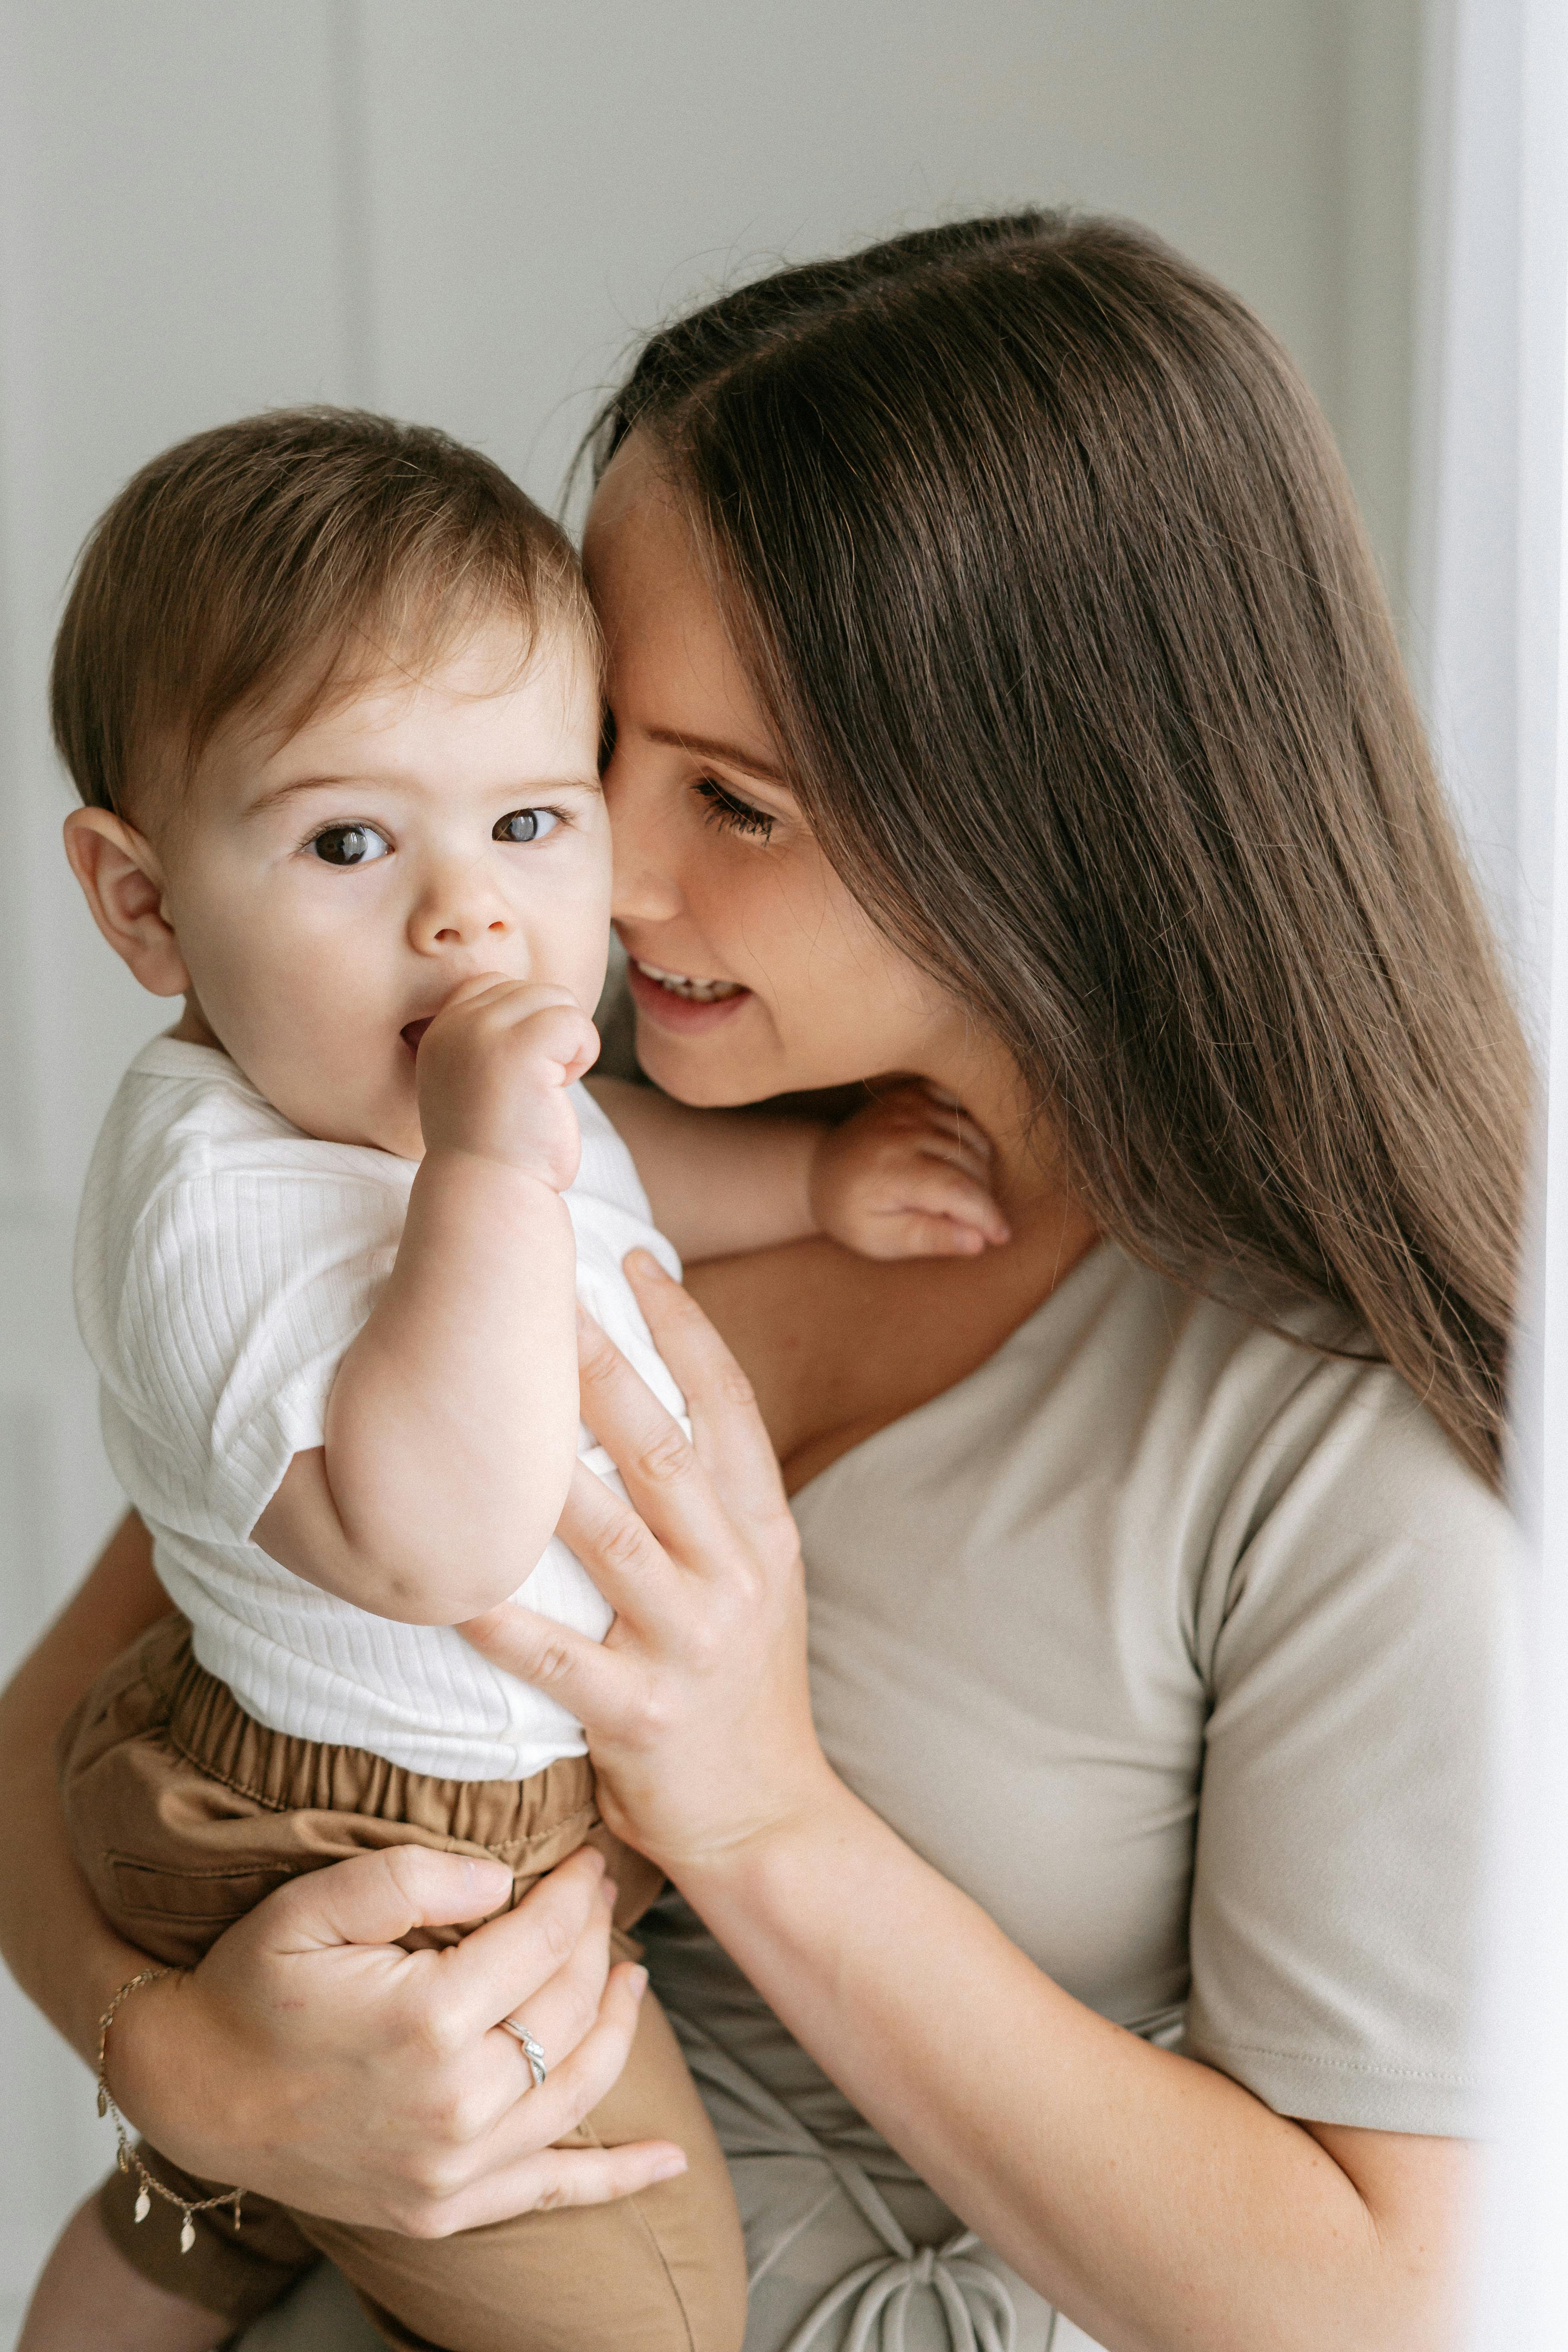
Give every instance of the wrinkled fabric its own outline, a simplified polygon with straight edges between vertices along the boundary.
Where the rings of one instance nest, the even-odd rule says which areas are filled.
[[[857,2112],[794,2041],[683,1902],[669,1895],[642,1924],[646,1960],[724,2150],[742,2215],[750,2284],[746,2352],[1095,2352],[1095,2347],[971,2231]]]

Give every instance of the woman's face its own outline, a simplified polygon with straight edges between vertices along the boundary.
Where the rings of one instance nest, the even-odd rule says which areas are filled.
[[[901,1071],[931,1076],[954,1088],[978,1047],[973,1021],[880,934],[845,887],[805,824],[700,566],[691,537],[651,452],[634,435],[616,456],[597,492],[584,540],[585,564],[605,634],[615,746],[604,777],[615,842],[616,927],[630,958],[639,1059],[651,1078],[673,1097],[693,1105],[735,1104]]]

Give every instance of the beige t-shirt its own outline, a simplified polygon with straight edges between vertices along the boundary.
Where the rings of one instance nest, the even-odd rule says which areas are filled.
[[[1321,1357],[1167,1284],[1105,1244],[970,1379],[841,1457],[795,1499],[809,1577],[813,1703],[827,1755],[850,1785],[1066,1990],[1107,2017],[1222,2069],[1285,2115],[1390,2130],[1469,2135],[1482,2120],[1470,2041],[1489,1748],[1509,1649],[1514,1563],[1508,1517],[1391,1371]],[[758,2279],[747,2352],[776,2352],[835,2284],[882,2254],[888,2266],[842,2302],[813,2352],[837,2352],[867,2295],[891,2294],[906,2273],[887,2221],[919,2248],[960,2229],[780,2029],[683,1906],[668,1904],[650,1925],[653,1979],[679,2023],[733,2162]],[[981,2248],[953,2255],[999,2275],[1016,2307],[1020,2348],[1084,2342]],[[936,2290],[916,2281],[915,2302],[944,2347]]]
[[[827,1753],[847,1781],[1068,1991],[1131,2029],[1224,2069],[1283,2114],[1383,2129],[1467,2135],[1481,2121],[1470,2040],[1489,1759],[1511,1623],[1512,1548],[1507,1517],[1392,1373],[1325,1359],[1181,1292],[1104,1245],[969,1380],[843,1456],[795,1499],[809,1575],[814,1706]],[[754,2275],[745,2352],[779,2352],[820,2311],[811,2352],[841,2352],[858,2325],[896,2309],[903,2352],[947,2352],[963,2338],[950,2299],[1008,2340],[998,2296],[1010,2307],[1019,2352],[1083,2352],[1089,2340],[986,2250],[860,2119],[679,1901],[668,1900],[638,1930],[731,2162]],[[321,2336],[296,2322],[255,2347],[359,2344],[339,2288],[321,2281]],[[931,2017],[931,2065],[943,2064],[943,2019]],[[889,1944],[889,1971],[912,1958]]]

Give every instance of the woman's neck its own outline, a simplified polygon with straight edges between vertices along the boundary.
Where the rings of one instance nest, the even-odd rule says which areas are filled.
[[[1092,1235],[1092,1223],[1078,1205],[1048,1120],[1038,1112],[1015,1061],[998,1043],[983,1038],[967,1024],[956,1037],[940,1041],[919,1076],[957,1103],[991,1142],[993,1194],[1016,1233],[1048,1225]]]

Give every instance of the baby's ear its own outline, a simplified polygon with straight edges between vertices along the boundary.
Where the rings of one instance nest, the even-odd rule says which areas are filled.
[[[101,933],[143,986],[153,994],[165,998],[188,992],[190,980],[174,932],[163,913],[165,886],[159,859],[145,837],[112,813],[95,807],[74,809],[64,822],[65,852]]]

